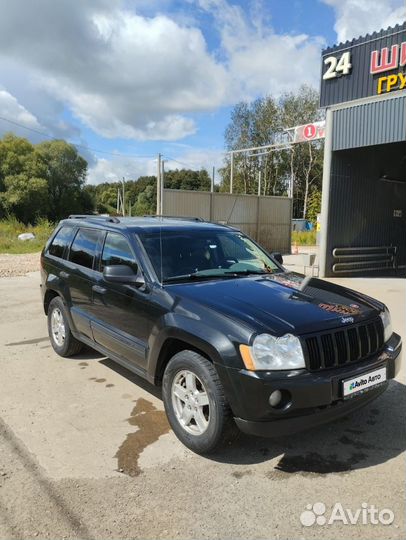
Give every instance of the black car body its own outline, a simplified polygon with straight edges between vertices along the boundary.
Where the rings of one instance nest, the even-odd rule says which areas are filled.
[[[74,217],[60,222],[41,255],[42,291],[45,314],[56,297],[61,301],[58,313],[66,319],[65,340],[69,329],[76,343],[85,343],[156,385],[161,385],[169,362],[183,351],[192,352],[190,366],[203,358],[211,375],[202,373],[196,380],[216,379],[211,404],[213,417],[220,405],[214,399],[223,396],[221,403],[243,432],[270,436],[290,433],[332,420],[364,405],[380,395],[399,371],[401,354],[401,339],[390,329],[388,312],[383,304],[362,294],[322,280],[286,271],[281,264],[264,252],[264,271],[256,272],[249,264],[241,267],[240,259],[232,257],[223,265],[208,267],[207,261],[220,247],[219,237],[228,242],[232,238],[223,235],[238,235],[239,244],[248,241],[240,232],[224,226],[191,219]],[[164,278],[172,255],[176,265],[194,255],[192,269],[206,264],[206,270]],[[196,451],[210,451],[215,444],[194,444],[192,428],[185,438],[168,414],[172,426],[181,440]],[[300,344],[303,357],[301,368],[283,367],[283,350],[290,358]],[[196,238],[196,254],[178,251],[179,237]],[[273,360],[282,357],[278,369],[257,368],[262,358]],[[173,239],[166,254],[162,239]],[[168,395],[166,410],[177,405]],[[206,252],[198,247],[202,239],[206,239]],[[224,275],[215,273],[224,266]],[[55,349],[62,354],[57,344],[53,343]]]

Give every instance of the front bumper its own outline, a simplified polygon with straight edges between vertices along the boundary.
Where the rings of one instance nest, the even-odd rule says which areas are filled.
[[[394,333],[382,352],[361,362],[316,372],[304,370],[271,372],[256,372],[227,368],[223,368],[222,379],[225,383],[227,393],[238,427],[245,433],[261,436],[278,436],[296,432],[334,420],[367,404],[384,392],[388,385],[388,380],[394,378],[400,370],[402,344],[400,336]],[[387,382],[367,390],[350,398],[344,399],[342,393],[342,381],[385,366],[387,373]],[[272,408],[269,403],[269,395],[276,389],[287,391],[290,398],[286,406],[279,409]]]

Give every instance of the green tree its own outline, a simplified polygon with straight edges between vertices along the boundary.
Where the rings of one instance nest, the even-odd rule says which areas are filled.
[[[48,188],[46,180],[42,178],[29,178],[25,173],[7,176],[4,180],[5,192],[1,193],[0,196],[6,215],[14,216],[20,221],[24,223],[33,223],[40,217],[46,215],[47,210]]]
[[[233,192],[251,194],[258,192],[259,173],[261,173],[261,193],[267,195],[287,195],[291,181],[293,180],[294,217],[306,217],[310,190],[314,186],[321,190],[323,147],[323,142],[295,144],[290,149],[269,152],[256,157],[240,154],[234,154]],[[322,115],[318,108],[318,93],[308,86],[302,86],[297,92],[285,94],[277,100],[270,96],[256,100],[251,103],[241,102],[234,107],[229,124],[225,133],[225,146],[227,151],[269,145],[280,142],[283,131],[288,128],[320,120]],[[229,191],[230,183],[230,155],[225,158],[225,166],[219,170],[222,178],[220,191]]]
[[[313,186],[310,193],[309,198],[307,214],[307,219],[315,225],[317,221],[317,216],[321,211],[321,202],[322,196],[321,192],[317,187]]]
[[[0,142],[0,217],[13,216],[26,223],[34,221],[37,217],[46,216],[48,209],[48,200],[47,183],[44,178],[45,167],[42,161],[35,151],[35,147],[26,139],[7,133]]]
[[[211,181],[207,171],[203,169],[199,170],[183,169],[165,171],[164,180],[165,188],[171,189],[194,190],[210,191]]]
[[[53,222],[66,216],[67,214],[72,213],[82,212],[89,200],[85,200],[82,194],[87,172],[87,161],[79,155],[75,147],[62,140],[55,140],[43,142],[37,145],[35,150],[40,157],[46,168],[45,175],[48,185],[48,191],[49,209],[48,216]]]
[[[157,202],[156,193],[156,189],[153,185],[148,185],[142,193],[140,193],[135,204],[133,208],[133,213],[138,216],[147,215],[152,215],[156,213],[156,206]]]

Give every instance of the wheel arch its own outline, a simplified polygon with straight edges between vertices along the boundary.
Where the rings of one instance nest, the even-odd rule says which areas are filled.
[[[161,386],[164,372],[167,365],[171,358],[176,354],[184,350],[190,350],[199,354],[212,363],[215,361],[216,353],[211,350],[210,344],[198,343],[197,344],[195,339],[191,339],[184,336],[180,337],[171,336],[166,338],[161,347],[155,363],[154,375],[154,381],[156,385]]]
[[[60,293],[53,289],[47,289],[44,296],[43,306],[45,315],[48,315],[49,306],[51,302],[54,298],[59,296],[61,297]]]

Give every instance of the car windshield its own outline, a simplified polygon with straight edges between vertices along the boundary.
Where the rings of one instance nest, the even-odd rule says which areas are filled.
[[[276,263],[261,249],[242,233],[230,231],[191,230],[179,231],[168,231],[162,230],[161,234],[157,232],[152,234],[145,234],[139,235],[159,279],[163,283],[177,280],[221,278],[227,278],[255,274],[271,273],[281,271]],[[161,242],[162,244],[162,261],[161,258]]]

